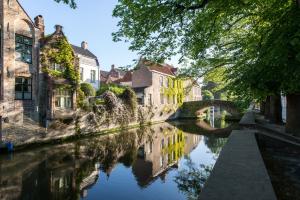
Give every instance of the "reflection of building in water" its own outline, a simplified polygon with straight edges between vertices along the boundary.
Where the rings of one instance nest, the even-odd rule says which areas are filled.
[[[133,163],[132,170],[135,175],[139,185],[143,187],[146,186],[153,181],[159,176],[163,181],[167,171],[171,168],[178,167],[178,162],[180,158],[184,155],[189,153],[197,146],[201,139],[201,136],[194,135],[190,134],[186,134],[174,127],[170,126],[166,126],[164,127],[156,127],[160,130],[156,130],[151,140],[147,141],[139,148],[138,152],[138,156],[137,160]]]
[[[144,129],[131,130],[130,132],[104,136],[90,140],[83,140],[72,143],[41,148],[26,152],[15,153],[13,158],[8,161],[6,157],[0,155],[0,200],[28,199],[59,200],[77,199],[88,195],[88,189],[94,185],[99,179],[100,169],[108,175],[119,162],[128,167],[132,166],[132,171],[135,176],[137,181],[140,186],[145,186],[159,177],[163,179],[168,170],[173,167],[177,167],[179,159],[184,155],[190,153],[197,145],[201,141],[201,136],[184,133],[170,124],[163,123],[151,126]]]

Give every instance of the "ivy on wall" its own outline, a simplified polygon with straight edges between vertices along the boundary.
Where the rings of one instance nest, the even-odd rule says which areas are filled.
[[[62,37],[53,42],[49,42],[49,44],[44,46],[41,51],[42,52],[41,57],[41,59],[42,71],[46,73],[52,77],[59,78],[64,78],[70,81],[70,83],[73,87],[74,90],[78,85],[80,80],[80,76],[79,71],[75,68],[76,59],[72,48],[65,37]],[[55,64],[61,68],[59,69],[55,69],[54,66]]]
[[[163,87],[163,92],[166,97],[170,99],[167,100],[171,102],[173,101],[173,96],[175,96],[177,101],[177,105],[180,106],[183,104],[185,95],[184,94],[183,80],[178,78],[174,78],[168,77],[168,87]]]

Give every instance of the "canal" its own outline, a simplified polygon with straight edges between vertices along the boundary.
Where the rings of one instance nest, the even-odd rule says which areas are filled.
[[[221,131],[215,132],[217,128],[207,129],[209,123],[203,126],[204,121],[178,121],[170,123],[163,123],[113,134],[95,137],[62,144],[45,146],[8,155],[0,155],[0,200],[7,200],[21,199],[26,200],[46,200],[51,199],[60,200],[87,199],[85,200],[107,199],[111,200],[118,199],[142,200],[153,199],[159,200],[197,199],[217,159],[222,148],[227,141],[228,133],[228,127]]]

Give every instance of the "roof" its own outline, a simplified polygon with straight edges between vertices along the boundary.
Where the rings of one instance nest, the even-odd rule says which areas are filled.
[[[132,80],[132,73],[133,72],[130,71],[126,72],[126,73],[123,78],[122,78],[116,81],[119,82],[121,82],[119,83],[124,82],[131,82]]]
[[[97,59],[97,55],[96,57],[92,52],[87,49],[85,49],[81,47],[79,47],[75,45],[71,45],[76,54],[78,54],[88,57],[92,58]]]
[[[127,72],[123,70],[118,68],[114,68],[113,70],[114,70],[120,74],[120,76],[125,76],[126,73]]]
[[[176,76],[175,71],[176,73],[177,69],[170,65],[166,64],[161,64],[157,63],[147,60],[142,60],[142,62],[150,71],[154,71],[165,74],[171,76]]]

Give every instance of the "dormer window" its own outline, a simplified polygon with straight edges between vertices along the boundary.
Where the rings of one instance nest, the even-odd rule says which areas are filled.
[[[16,60],[31,64],[32,62],[32,48],[33,42],[32,38],[27,37],[22,35],[16,34],[15,37],[15,46],[16,56]]]

